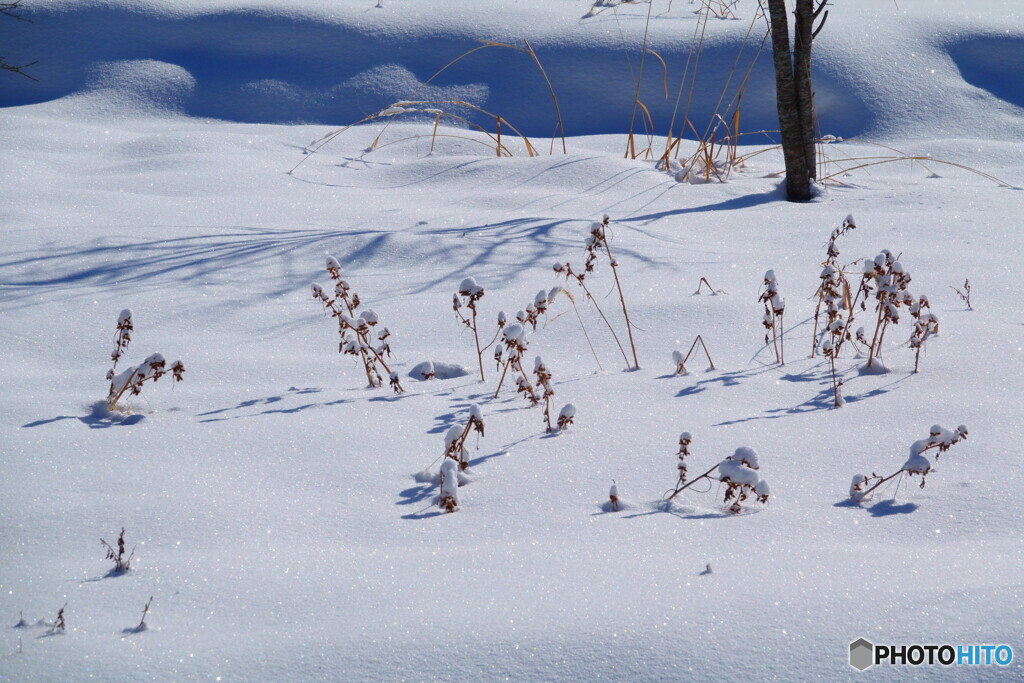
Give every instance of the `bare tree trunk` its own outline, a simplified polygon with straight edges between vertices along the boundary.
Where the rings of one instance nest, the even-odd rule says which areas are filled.
[[[822,1],[815,11],[814,0],[796,0],[794,44],[792,54],[790,50],[788,21],[785,0],[767,0],[771,28],[778,114],[786,169],[787,198],[791,201],[806,201],[812,198],[811,184],[816,175],[815,119],[811,78],[811,48],[814,36],[813,22],[826,5]]]
[[[796,0],[794,47],[793,53],[794,67],[794,83],[800,120],[803,151],[810,179],[816,179],[815,127],[816,119],[813,100],[813,91],[811,77],[811,55],[813,39],[814,0]]]

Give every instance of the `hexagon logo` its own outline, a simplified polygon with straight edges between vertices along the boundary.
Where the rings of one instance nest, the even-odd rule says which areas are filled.
[[[873,654],[874,646],[864,638],[860,638],[850,644],[850,650],[849,661],[850,665],[860,671],[863,671],[873,665]]]

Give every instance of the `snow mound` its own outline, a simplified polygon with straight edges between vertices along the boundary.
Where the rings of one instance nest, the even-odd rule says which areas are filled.
[[[409,372],[408,376],[415,379],[423,381],[430,378],[426,375],[433,371],[433,379],[443,380],[452,379],[465,376],[469,374],[469,370],[463,366],[456,364],[446,363],[438,361],[423,361],[412,368]]]
[[[99,62],[90,69],[86,82],[86,90],[93,94],[101,95],[113,104],[146,113],[167,112],[178,112],[184,110],[189,99],[195,93],[196,81],[188,71],[177,65],[151,59]]]

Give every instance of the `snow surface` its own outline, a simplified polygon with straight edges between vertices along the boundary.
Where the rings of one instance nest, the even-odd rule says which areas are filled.
[[[846,679],[849,642],[1011,644],[1017,657],[1008,670],[877,669],[882,677],[1021,677],[1024,658],[1022,347],[1020,269],[1024,194],[957,167],[929,161],[851,169],[806,206],[782,201],[778,152],[759,153],[725,183],[682,184],[648,160],[623,158],[647,5],[630,3],[589,16],[587,0],[501,1],[369,0],[31,0],[31,24],[1,19],[5,58],[30,67],[38,82],[1,72],[0,435],[0,678],[15,680],[679,680]],[[892,154],[882,145],[979,169],[1017,187],[1024,186],[1024,4],[1013,0],[914,2],[835,3],[814,52],[821,130],[847,139],[824,147],[831,160]],[[581,417],[557,438],[546,438],[540,411],[516,396],[510,376],[497,399],[495,366],[443,382],[410,382],[404,394],[369,389],[359,360],[338,353],[337,332],[308,290],[330,252],[393,333],[391,369],[405,376],[424,357],[475,368],[473,338],[451,313],[451,294],[468,272],[486,288],[480,328],[561,282],[550,263],[581,263],[590,224],[606,214],[642,368],[630,373],[592,302],[574,284],[542,314],[528,348],[559,370],[554,385]],[[908,319],[886,333],[883,374],[860,373],[851,347],[837,362],[847,405],[834,409],[828,360],[810,357],[816,288],[829,234],[851,212],[859,226],[838,243],[842,265],[886,246],[906,264],[943,323],[914,372]],[[543,153],[531,159],[511,134],[512,158],[498,158],[465,128],[448,128],[431,151],[432,119],[396,119],[371,151],[383,124],[352,128],[313,155],[302,153],[309,141],[406,98],[479,39],[531,44],[558,94],[568,138],[562,155],[546,87],[527,54],[485,48],[421,90],[417,98],[464,98],[520,127]],[[697,473],[749,443],[773,485],[769,504],[729,516],[718,488],[661,501],[678,476],[674,434],[693,432]],[[189,364],[186,382],[147,387],[124,416],[103,409],[116,313],[128,306],[139,334],[129,358],[164,348]],[[881,488],[860,507],[846,501],[853,472],[891,473],[906,448],[933,422],[971,425],[971,437],[933,467],[926,487]],[[692,118],[705,121],[753,17],[752,2],[740,0],[739,19],[710,22]],[[474,473],[458,490],[459,515],[441,514],[434,477],[446,430],[465,421],[474,403],[487,413],[486,436],[466,440]],[[655,5],[649,40],[677,82],[698,17],[679,0]],[[786,366],[765,348],[756,293],[768,267],[787,285]],[[764,53],[744,99],[744,131],[776,128],[768,53]],[[700,334],[716,362],[711,372],[676,376],[668,358]],[[112,578],[99,543],[122,528],[137,550],[130,572]],[[641,93],[662,135],[672,108],[650,59]],[[586,282],[621,337],[624,326],[609,268]],[[630,494],[623,511],[604,515],[610,479]],[[45,626],[66,602],[67,633],[47,638]],[[690,296],[701,276],[736,295]],[[972,312],[951,288],[972,281]],[[752,135],[740,152],[763,150],[768,138]],[[146,631],[133,632],[151,595]]]

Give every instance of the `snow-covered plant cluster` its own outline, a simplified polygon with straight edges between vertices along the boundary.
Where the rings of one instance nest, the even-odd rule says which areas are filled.
[[[774,270],[768,270],[765,274],[759,299],[764,306],[764,312],[762,323],[765,329],[765,345],[772,343],[777,363],[784,364],[783,318],[785,308],[785,302],[779,291],[779,285]]]
[[[459,505],[458,494],[458,466],[456,462],[452,460],[447,459],[441,464],[440,475],[440,491],[438,503],[441,508],[449,513],[456,511]]]
[[[910,305],[909,312],[914,321],[911,336],[909,340],[909,347],[915,350],[915,374],[919,369],[919,361],[921,352],[927,340],[939,331],[939,318],[931,312],[928,298],[922,295]]]
[[[839,252],[835,245],[837,239],[856,227],[852,216],[848,216],[841,227],[833,230],[828,246],[828,255],[820,274],[819,301],[815,316],[815,349],[820,347],[823,356],[829,359],[834,393],[834,405],[841,406],[846,403],[842,393],[843,382],[837,371],[836,363],[846,342],[861,344],[867,348],[868,361],[865,370],[872,373],[886,371],[880,357],[885,336],[890,327],[900,324],[900,309],[906,309],[915,322],[907,344],[915,351],[915,373],[919,368],[920,353],[929,338],[939,332],[939,318],[931,312],[928,297],[915,298],[909,291],[911,276],[891,250],[884,249],[872,259],[863,259],[860,279],[856,292],[852,293],[847,275],[837,262]],[[858,327],[855,333],[851,333],[857,311],[867,311],[868,300],[875,299],[875,327],[869,339],[864,326]],[[823,306],[826,313],[826,321],[818,336],[818,317]]]
[[[614,512],[619,510],[620,500],[617,485],[614,480],[609,490],[609,509]]]
[[[576,413],[576,408],[574,404],[569,403],[561,408],[557,421],[557,426],[560,431],[565,431],[569,426],[573,424]]]
[[[339,352],[348,355],[359,356],[363,364],[369,387],[379,387],[383,385],[382,372],[388,375],[391,388],[397,393],[404,392],[397,373],[390,370],[383,357],[392,355],[389,343],[390,332],[387,327],[377,328],[379,317],[372,309],[364,309],[357,315],[356,311],[361,305],[360,297],[341,276],[341,267],[338,260],[328,254],[326,258],[326,268],[334,285],[334,297],[330,296],[319,283],[311,284],[312,294],[337,321],[340,336]]]
[[[831,337],[826,337],[826,332],[834,333],[836,329],[841,329],[843,324],[841,320],[844,308],[848,310],[853,306],[846,306],[850,287],[842,268],[838,263],[839,251],[836,245],[838,239],[857,227],[852,215],[848,215],[840,227],[833,229],[827,245],[826,259],[821,263],[822,269],[819,275],[821,282],[817,293],[818,299],[814,319],[812,350],[811,357],[814,358],[818,346]],[[824,305],[827,316],[825,327],[820,339],[818,334],[820,314]]]
[[[865,261],[865,281],[873,284],[876,302],[876,320],[875,329],[871,340],[867,341],[862,327],[858,331],[858,339],[869,345],[869,357],[867,366],[869,370],[881,369],[880,354],[885,334],[891,325],[898,325],[900,320],[900,308],[904,306],[908,308],[914,303],[914,299],[908,288],[911,277],[891,251],[885,249],[871,261]]]
[[[551,433],[553,429],[551,418],[551,399],[555,393],[551,383],[552,375],[541,357],[537,356],[535,359],[534,369],[537,385],[542,391],[542,397],[545,407],[544,416],[546,427],[546,432]]]
[[[484,289],[471,277],[466,277],[461,283],[458,290],[453,297],[453,309],[459,321],[472,331],[475,343],[481,382],[485,381],[482,357],[482,351],[479,338],[477,322],[477,304],[484,295]],[[471,312],[468,318],[462,311],[463,306]]]
[[[471,432],[475,431],[480,437],[484,436],[484,423],[481,410],[478,405],[474,404],[470,406],[468,419],[465,425],[453,425],[446,433],[444,439],[445,447],[444,458],[457,462],[460,470],[466,470],[468,466],[468,453],[465,447],[465,443]]]
[[[610,218],[606,214],[601,222],[592,222],[590,232],[585,241],[585,251],[586,257],[582,273],[574,271],[570,262],[556,262],[553,267],[554,272],[567,280],[574,279],[583,290],[588,300],[592,303],[612,335],[622,355],[628,369],[638,369],[639,365],[630,321],[618,272],[618,263],[612,253],[607,234]],[[598,253],[605,253],[611,267],[617,292],[625,321],[627,333],[632,353],[633,360],[631,365],[617,334],[585,283],[586,276],[593,272],[598,265]]]
[[[678,478],[674,495],[686,485],[688,468],[686,458],[690,455],[689,450],[689,446],[692,442],[692,435],[688,432],[683,432],[679,438],[679,449],[677,453],[678,463],[677,462]]]
[[[527,304],[526,308],[517,312],[516,319],[521,325],[530,325],[532,330],[536,330],[537,324],[541,316],[546,314],[549,306],[554,302],[557,295],[562,289],[559,287],[555,287],[549,290],[539,290],[531,303]]]
[[[480,439],[484,435],[485,427],[482,412],[478,405],[472,404],[469,409],[469,413],[465,423],[452,425],[444,434],[444,450],[440,458],[442,462],[436,476],[429,467],[414,476],[418,482],[438,484],[440,491],[438,505],[447,512],[453,512],[459,506],[458,487],[470,481],[469,472],[469,453],[465,443],[474,431]]]
[[[680,435],[677,467],[678,477],[675,489],[666,493],[665,500],[670,500],[699,481],[706,480],[710,482],[717,481],[726,486],[723,502],[729,504],[729,513],[737,514],[743,511],[743,504],[752,498],[757,502],[763,504],[767,503],[770,493],[769,484],[758,475],[759,463],[757,453],[751,447],[739,447],[729,456],[696,478],[688,480],[688,465],[686,461],[690,454],[689,447],[692,442],[692,435],[688,432],[684,432]]]
[[[858,474],[853,477],[849,492],[851,499],[858,502],[864,499],[881,486],[892,480],[905,474],[912,476],[921,476],[920,488],[925,486],[926,476],[932,469],[931,461],[924,454],[931,450],[936,450],[935,459],[959,441],[967,439],[968,431],[966,425],[960,425],[954,430],[948,430],[937,424],[930,428],[928,437],[914,442],[910,448],[910,455],[901,468],[889,476],[883,476],[873,473],[869,476]]]
[[[516,375],[517,392],[525,395],[532,405],[536,405],[540,400],[532,386],[526,378],[527,374],[522,366],[522,358],[529,345],[528,333],[521,323],[512,323],[503,328],[501,336],[503,346],[498,348],[495,353],[495,357],[502,371],[494,397],[497,398],[506,375],[510,367]]]
[[[110,384],[106,402],[108,410],[128,410],[128,406],[119,406],[118,401],[126,394],[133,396],[140,394],[144,383],[149,380],[155,382],[167,372],[171,372],[174,382],[182,381],[185,368],[180,360],[174,361],[168,370],[164,356],[158,352],[147,357],[140,365],[128,367],[119,374],[116,370],[117,364],[126,350],[131,340],[131,334],[134,330],[131,309],[123,309],[118,318],[114,342],[115,348],[110,357],[113,363],[106,377]]]

